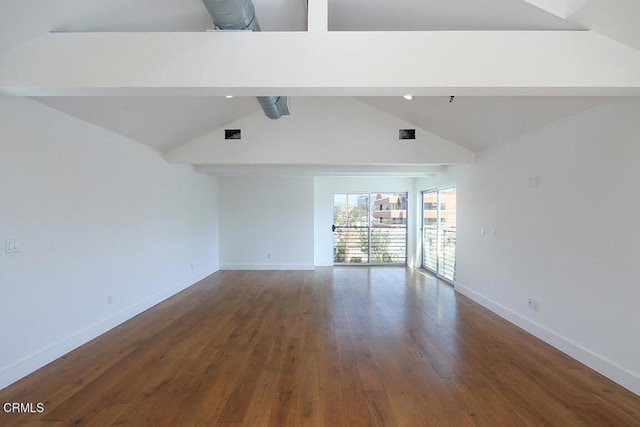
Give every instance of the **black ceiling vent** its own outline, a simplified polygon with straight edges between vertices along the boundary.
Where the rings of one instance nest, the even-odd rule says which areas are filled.
[[[241,129],[225,129],[225,140],[241,140]]]
[[[416,133],[415,129],[399,129],[399,140],[415,140],[416,138]]]

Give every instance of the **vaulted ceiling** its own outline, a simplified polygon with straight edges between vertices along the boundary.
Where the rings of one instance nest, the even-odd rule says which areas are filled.
[[[398,0],[253,0],[264,34],[226,34],[211,40],[205,32],[214,28],[202,0],[5,0],[0,3],[0,94],[30,96],[39,102],[166,152],[255,113],[259,108],[253,95],[281,95],[298,96],[354,96],[362,103],[468,149],[477,152],[619,96],[640,96],[640,28],[634,20],[640,15],[640,2],[633,0]],[[399,97],[407,92],[417,95],[412,102]],[[295,120],[295,107],[292,116],[280,120]],[[226,100],[225,94],[241,95]],[[314,31],[318,23],[325,31]]]

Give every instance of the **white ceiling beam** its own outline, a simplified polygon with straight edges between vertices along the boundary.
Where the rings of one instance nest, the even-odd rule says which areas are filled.
[[[328,31],[328,0],[308,0],[307,4],[308,10],[308,32],[324,32]]]
[[[200,173],[215,176],[245,176],[249,175],[260,176],[284,176],[288,177],[309,176],[378,176],[401,177],[426,177],[446,173],[447,166],[439,165],[396,165],[392,164],[382,165],[292,165],[288,164],[282,165],[248,165],[244,164],[224,165],[210,165],[196,165],[195,170]]]
[[[640,95],[640,52],[594,32],[500,31],[473,32],[465,31],[443,32],[285,32],[119,33],[51,33],[35,39],[0,56],[0,94],[29,96],[62,95],[186,95],[214,96],[233,95],[363,96],[376,95],[507,95]]]

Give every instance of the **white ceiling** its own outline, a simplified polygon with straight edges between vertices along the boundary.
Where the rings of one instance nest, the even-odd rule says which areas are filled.
[[[590,28],[640,49],[640,27],[635,22],[640,10],[640,0],[591,0],[566,21],[522,0],[329,0],[329,30],[572,30]],[[446,97],[419,97],[410,103],[398,97],[364,97],[360,100],[385,112],[475,151],[500,143],[559,119],[604,102],[605,98],[527,97],[458,97],[450,105]],[[0,53],[49,31],[202,31],[214,27],[201,0],[1,0],[0,5]],[[254,98],[172,97],[48,97],[35,100],[84,120],[165,151],[189,141],[256,111],[258,107]],[[306,0],[254,0],[257,15],[263,31],[297,31],[306,29]]]
[[[255,98],[238,97],[230,99],[214,97],[41,97],[35,100],[71,115],[163,151],[169,150],[246,116],[256,111],[260,108]]]
[[[504,142],[552,122],[592,107],[610,99],[601,97],[457,97],[451,104],[448,97],[417,97],[412,101],[407,101],[400,97],[360,97],[359,100],[391,115],[474,151],[478,151]],[[35,100],[71,115],[163,151],[167,151],[213,131],[257,111],[259,107],[255,98],[244,97],[229,99],[217,97],[40,97]],[[313,100],[322,104],[323,98],[317,98]],[[295,117],[295,98],[292,102]]]
[[[411,101],[407,101],[400,97],[363,97],[359,100],[446,139],[476,152],[494,145],[502,143],[550,123],[605,102],[611,99],[603,97],[455,97],[451,103],[448,97],[416,97]]]
[[[213,28],[213,24],[201,0],[1,0],[0,5],[0,53],[40,34],[51,31],[202,31]],[[520,0],[339,0],[329,0],[329,26],[331,30],[555,30],[581,29],[581,25],[569,22]],[[307,0],[253,0],[259,22],[263,31],[302,31],[306,29]]]
[[[151,31],[167,32],[180,31],[203,31],[214,28],[212,21],[201,0],[21,0],[1,0],[0,5],[0,52],[8,49],[46,32],[55,31],[134,31],[138,32]],[[306,29],[306,0],[253,0],[262,31],[300,31]]]
[[[582,27],[569,22],[520,0],[376,0],[329,0],[329,30],[350,31],[348,30],[369,31],[450,30],[561,30],[582,29]]]
[[[612,38],[636,49],[640,50],[640,24],[637,22],[640,17],[640,0],[589,0],[585,5],[570,16],[569,20],[584,27]]]

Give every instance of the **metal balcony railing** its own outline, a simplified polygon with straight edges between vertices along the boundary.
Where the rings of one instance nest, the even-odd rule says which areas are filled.
[[[406,241],[407,231],[406,226],[374,226],[336,226],[333,234],[334,252],[334,262],[339,263],[402,264],[406,264]]]
[[[424,267],[451,281],[455,281],[456,261],[456,232],[455,227],[445,229],[441,229],[439,235],[435,226],[425,226],[423,233]]]

